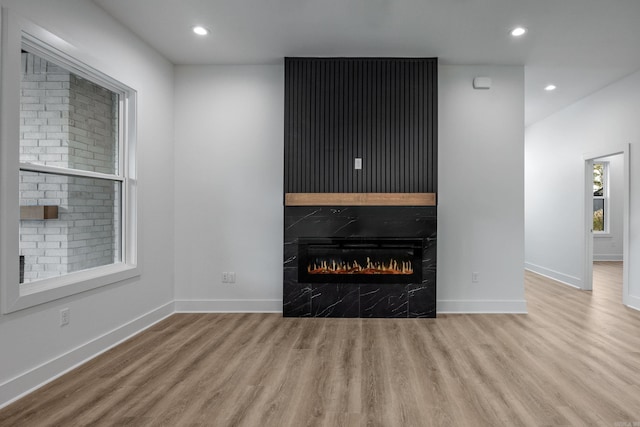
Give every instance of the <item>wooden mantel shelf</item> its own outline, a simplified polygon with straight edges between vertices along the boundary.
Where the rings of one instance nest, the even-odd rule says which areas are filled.
[[[436,193],[285,193],[285,206],[436,206]]]

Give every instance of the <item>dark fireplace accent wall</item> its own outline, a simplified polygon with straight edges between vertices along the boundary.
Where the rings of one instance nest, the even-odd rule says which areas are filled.
[[[372,317],[395,318],[436,317],[436,207],[298,207],[286,206],[285,211],[283,307],[283,314],[287,317]],[[408,239],[419,241],[421,246],[421,272],[419,281],[407,283],[307,283],[299,281],[298,243],[328,236],[364,240]]]
[[[437,58],[285,58],[285,193],[437,193]],[[354,158],[362,158],[362,170],[354,170]]]

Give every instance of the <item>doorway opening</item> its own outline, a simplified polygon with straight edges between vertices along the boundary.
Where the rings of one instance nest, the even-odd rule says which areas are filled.
[[[596,250],[596,261],[620,261],[620,248],[622,252],[621,260],[623,264],[623,284],[622,303],[629,306],[628,279],[629,220],[629,146],[627,144],[591,153],[584,154],[584,219],[583,234],[584,238],[583,277],[582,290],[593,291],[593,276],[594,246]],[[613,186],[615,179],[615,202],[610,198]],[[608,249],[613,253],[605,253]],[[614,172],[612,165],[616,168]]]

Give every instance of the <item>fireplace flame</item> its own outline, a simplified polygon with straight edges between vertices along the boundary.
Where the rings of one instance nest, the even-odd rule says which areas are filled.
[[[307,270],[309,274],[380,274],[403,275],[409,275],[413,274],[413,269],[410,261],[405,261],[399,262],[391,257],[388,263],[380,262],[373,262],[367,256],[366,265],[362,266],[355,260],[351,262],[339,261],[332,259],[328,261],[324,260],[318,263],[312,263],[308,265]]]

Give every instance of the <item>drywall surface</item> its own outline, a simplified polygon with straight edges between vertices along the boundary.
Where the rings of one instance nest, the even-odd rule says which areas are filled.
[[[176,66],[176,195],[175,202],[176,224],[176,297],[178,310],[230,311],[282,311],[283,166],[284,70],[282,65],[263,66]],[[236,272],[236,283],[222,283],[222,272]]]
[[[524,71],[522,67],[508,66],[439,66],[439,163],[438,216],[438,310],[458,312],[525,312],[523,268],[524,256],[524,157]],[[472,85],[473,78],[479,76],[491,77],[493,84],[490,90],[475,90]],[[473,272],[477,273],[478,281],[472,282]]]

